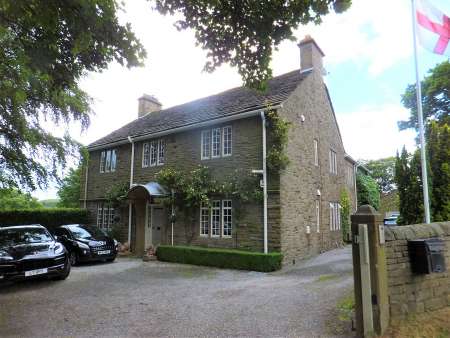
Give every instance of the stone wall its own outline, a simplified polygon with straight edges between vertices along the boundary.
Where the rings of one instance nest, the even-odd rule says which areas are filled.
[[[423,224],[388,227],[385,230],[388,284],[389,304],[391,320],[404,318],[409,315],[426,311],[435,310],[446,306],[450,306],[450,222],[442,222],[444,223]],[[408,240],[430,238],[432,237],[439,237],[445,240],[446,246],[446,250],[445,255],[446,259],[447,271],[443,273],[435,273],[420,275],[412,273],[407,244]]]

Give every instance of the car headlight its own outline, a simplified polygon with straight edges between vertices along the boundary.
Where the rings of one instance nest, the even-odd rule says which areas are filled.
[[[57,243],[54,248],[55,255],[56,254],[60,254],[64,252],[64,248],[62,244],[58,243]]]
[[[77,241],[76,243],[79,248],[88,250],[90,249],[88,245],[84,243],[80,242]]]
[[[0,250],[0,261],[3,260],[13,260],[13,259],[9,254],[9,253],[3,250]]]

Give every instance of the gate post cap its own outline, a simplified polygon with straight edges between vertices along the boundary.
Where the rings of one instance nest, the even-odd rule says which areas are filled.
[[[364,204],[366,205],[362,205],[359,207],[354,215],[380,215],[376,209],[370,205]]]

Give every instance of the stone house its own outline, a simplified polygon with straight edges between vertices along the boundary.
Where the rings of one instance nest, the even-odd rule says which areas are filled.
[[[311,37],[307,37],[299,43],[301,64],[300,69],[275,77],[268,82],[267,90],[262,93],[241,87],[166,109],[153,96],[145,95],[140,98],[137,119],[88,146],[90,156],[88,166],[84,168],[81,192],[81,204],[90,211],[92,223],[107,229],[114,224],[121,229],[121,241],[129,241],[134,252],[141,253],[150,245],[167,244],[233,248],[265,252],[282,251],[285,264],[337,246],[342,242],[339,200],[342,189],[348,190],[353,211],[356,205],[355,184],[355,161],[345,153],[340,133],[328,91],[323,79],[322,51]],[[200,165],[208,167],[217,178],[224,178],[236,172],[260,176],[264,201],[246,204],[244,214],[238,219],[232,198],[225,196],[212,197],[211,206],[204,206],[195,211],[196,220],[191,224],[178,215],[173,223],[169,219],[170,210],[160,200],[169,193],[156,182],[155,175],[165,167],[188,172]],[[289,163],[285,169],[275,173],[267,173],[266,156],[271,140],[267,138],[267,114],[269,105],[284,120],[290,122],[285,150]],[[106,195],[111,186],[119,183],[130,185],[127,200],[120,208],[108,204]]]

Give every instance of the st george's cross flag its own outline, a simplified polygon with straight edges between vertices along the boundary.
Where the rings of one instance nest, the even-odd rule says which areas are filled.
[[[427,1],[425,0],[417,0],[416,5],[416,11],[417,33],[420,43],[423,47],[437,54],[450,56],[450,18]]]

